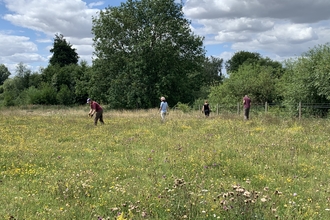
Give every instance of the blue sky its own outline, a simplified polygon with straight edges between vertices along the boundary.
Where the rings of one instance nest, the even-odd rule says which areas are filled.
[[[320,0],[223,0],[185,0],[184,5],[184,14],[192,23],[191,27],[195,34],[205,37],[204,45],[208,56],[213,56],[228,60],[235,52],[243,50],[253,52],[257,52],[274,60],[282,61],[300,55],[316,45],[328,43],[330,34],[330,1]],[[0,64],[5,64],[14,76],[17,64],[22,61],[31,71],[36,71],[41,67],[46,67],[51,55],[50,50],[56,33],[62,34],[76,49],[81,58],[91,64],[93,51],[91,29],[92,24],[91,19],[98,11],[110,6],[119,6],[124,0],[95,1],[89,0],[0,0]]]

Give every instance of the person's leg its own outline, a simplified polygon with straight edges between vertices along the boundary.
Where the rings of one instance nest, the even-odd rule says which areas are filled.
[[[100,115],[103,114],[99,111],[95,113],[94,123],[96,126],[99,119],[100,119]]]
[[[247,120],[249,119],[249,111],[250,109],[249,108],[245,108],[244,111],[244,119]]]
[[[161,117],[162,121],[165,121],[166,112],[161,112]]]
[[[99,119],[102,124],[104,124],[103,117],[103,110],[101,110],[100,113]]]

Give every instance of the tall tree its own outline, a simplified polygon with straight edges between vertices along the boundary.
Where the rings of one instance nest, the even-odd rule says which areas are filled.
[[[193,91],[199,90],[199,82],[205,55],[203,44],[203,38],[193,34],[190,28],[190,22],[184,18],[181,4],[177,4],[174,0],[129,0],[117,7],[110,7],[100,12],[99,16],[94,18],[92,31],[95,36],[94,41],[95,53],[93,82],[94,86],[91,90],[92,95],[118,108],[134,108],[138,107],[147,108],[158,105],[160,95],[167,97],[168,102],[174,104],[179,101],[187,103],[195,99]]]
[[[322,103],[330,101],[330,68],[329,64],[330,58],[330,45],[328,42],[327,44],[315,46],[315,47],[306,52],[300,57],[294,60],[286,60],[285,66],[287,67],[279,85],[279,90],[284,99],[285,104],[293,109],[296,109],[297,103],[301,102],[310,103]]]
[[[49,51],[53,54],[49,61],[51,65],[58,65],[62,67],[68,65],[73,64],[77,64],[78,62],[79,57],[77,53],[76,54],[76,49],[72,48],[72,45],[68,42],[66,40],[62,34],[56,34],[54,39],[53,48]]]
[[[204,77],[206,85],[210,86],[211,85],[214,83],[220,83],[223,79],[222,69],[223,63],[223,59],[221,58],[217,58],[212,56],[210,57],[206,57],[204,65],[204,71],[205,77]]]
[[[259,62],[255,63],[250,63],[246,62],[239,66],[238,70],[225,79],[221,85],[213,86],[211,88],[209,99],[211,102],[224,104],[231,104],[235,105],[236,103],[241,101],[242,97],[247,94],[251,97],[254,103],[262,103],[266,102],[271,103],[279,100],[279,96],[277,88],[277,84],[279,80],[278,76],[279,76],[283,68],[270,65],[261,65]]]
[[[225,63],[225,67],[228,75],[229,74],[230,74],[238,71],[239,67],[245,63],[254,63],[258,62],[261,58],[261,55],[258,53],[254,52],[254,53],[246,51],[238,51],[240,52],[236,52],[232,57],[232,58]]]
[[[2,85],[7,78],[8,80],[8,78],[11,74],[7,67],[3,64],[0,64],[0,85]]]

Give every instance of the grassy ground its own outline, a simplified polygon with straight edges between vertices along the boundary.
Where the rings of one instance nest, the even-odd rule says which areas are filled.
[[[242,116],[232,115],[222,115],[206,118],[200,113],[183,114],[179,112],[170,112],[165,123],[160,123],[160,117],[156,110],[142,111],[106,111],[104,118],[106,125],[94,126],[92,119],[87,117],[88,109],[1,110],[0,116],[0,219],[175,219],[330,219],[330,187],[329,182],[330,120],[312,119],[301,120],[276,118],[270,115],[259,115],[248,121],[242,120]]]

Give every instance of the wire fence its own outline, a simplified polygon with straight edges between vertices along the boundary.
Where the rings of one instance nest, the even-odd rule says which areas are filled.
[[[311,117],[309,116],[318,117],[327,117],[330,107],[330,103],[304,103],[300,102],[296,104],[296,106],[290,108],[280,103],[270,103],[264,102],[266,103],[253,103],[250,109],[250,112],[257,115],[263,113],[271,113],[280,116],[290,116],[288,115],[299,117],[300,120],[303,117]],[[213,113],[217,115],[225,113],[229,113],[238,114],[238,115],[243,114],[244,108],[242,103],[238,103],[235,105],[220,105],[222,104],[211,105],[211,109]],[[198,110],[202,110],[202,105],[200,105]]]

